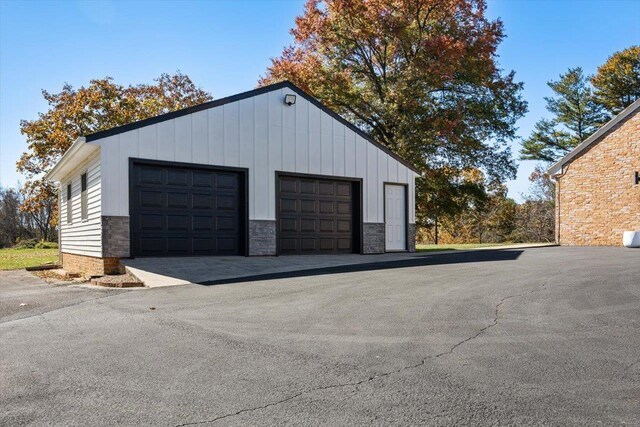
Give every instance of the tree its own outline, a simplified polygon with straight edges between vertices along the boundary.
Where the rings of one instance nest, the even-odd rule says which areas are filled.
[[[531,184],[529,192],[522,204],[518,205],[516,213],[516,222],[513,235],[513,240],[521,242],[552,242],[555,238],[555,183],[546,172],[544,166],[538,165],[529,177]]]
[[[11,188],[0,188],[0,248],[5,247],[11,247],[19,241],[34,239],[51,241],[56,239],[55,230],[48,219],[52,209],[42,209],[36,213],[27,212],[19,208],[23,202],[21,193]]]
[[[596,75],[591,78],[591,82],[595,89],[594,93],[596,101],[609,111],[612,115],[616,115],[636,100],[640,98],[640,46],[632,46],[622,51],[617,52],[610,56],[606,62],[598,68]]]
[[[296,18],[293,45],[286,48],[280,57],[273,59],[259,86],[287,79],[309,92],[340,114],[354,122],[378,141],[414,163],[425,176],[417,184],[417,203],[420,209],[418,221],[424,224],[444,214],[451,215],[465,205],[458,201],[474,196],[480,187],[464,183],[463,170],[480,169],[494,180],[502,181],[515,177],[516,169],[507,142],[515,137],[515,123],[526,111],[526,104],[521,97],[522,84],[515,81],[513,72],[503,73],[497,62],[496,49],[504,36],[502,22],[485,17],[485,0],[381,0],[371,1],[329,0],[308,0],[303,15]]]
[[[61,92],[54,94],[43,90],[42,94],[50,107],[45,113],[39,113],[37,119],[20,121],[21,133],[27,137],[28,150],[21,157],[17,164],[18,171],[22,173],[26,179],[21,191],[24,197],[21,209],[35,215],[43,221],[47,220],[46,210],[53,209],[48,222],[55,221],[55,192],[51,184],[44,182],[42,177],[59,159],[77,137],[205,102],[212,99],[208,93],[196,87],[188,76],[179,72],[173,75],[163,74],[155,80],[155,84],[144,84],[126,87],[115,83],[110,77],[90,81],[89,86],[76,89],[65,83]]]
[[[582,67],[568,69],[567,73],[560,75],[559,81],[549,81],[548,86],[554,91],[555,97],[545,97],[546,108],[553,116],[552,120],[542,119],[536,123],[534,130],[528,139],[524,140],[521,154],[521,160],[539,160],[547,162],[554,162],[564,155],[592,134],[606,119],[606,115],[601,105],[596,102],[589,85],[588,78],[583,73]]]
[[[0,248],[10,247],[15,243],[17,239],[23,235],[23,223],[20,217],[19,206],[20,205],[19,194],[11,188],[0,188]]]

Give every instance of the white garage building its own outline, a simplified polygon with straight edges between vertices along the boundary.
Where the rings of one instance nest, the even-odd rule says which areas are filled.
[[[346,253],[381,253],[387,251],[413,251],[415,233],[414,180],[418,173],[412,165],[374,141],[365,133],[289,82],[283,82],[78,138],[45,179],[59,183],[60,239],[63,267],[70,271],[82,271],[89,274],[107,274],[116,270],[119,258],[138,257],[222,255],[268,255]]]

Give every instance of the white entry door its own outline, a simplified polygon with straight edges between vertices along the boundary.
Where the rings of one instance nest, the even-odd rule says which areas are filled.
[[[406,250],[406,190],[404,185],[385,184],[385,205],[386,251],[401,251]]]

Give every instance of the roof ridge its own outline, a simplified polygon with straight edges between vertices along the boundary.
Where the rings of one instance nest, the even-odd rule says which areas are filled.
[[[420,174],[420,171],[411,163],[385,146],[376,141],[372,136],[344,118],[308,93],[288,80],[284,80],[279,82],[240,93],[178,110],[173,111],[101,131],[86,135],[86,143],[140,128],[204,110],[221,106],[229,103],[238,101],[287,87],[293,90],[315,106],[319,108],[336,120],[343,124],[369,142],[414,172]]]

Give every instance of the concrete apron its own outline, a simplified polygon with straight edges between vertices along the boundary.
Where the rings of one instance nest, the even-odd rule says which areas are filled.
[[[120,260],[127,272],[138,278],[149,288],[175,286],[189,284],[220,284],[242,281],[268,279],[272,276],[300,273],[302,276],[305,271],[320,272],[324,269],[338,269],[342,267],[394,262],[434,256],[488,250],[527,248],[545,246],[550,244],[522,244],[518,245],[489,247],[465,250],[454,250],[433,252],[399,253],[388,253],[376,255],[343,254],[337,255],[300,255],[256,257],[228,256],[144,258],[126,259]]]

